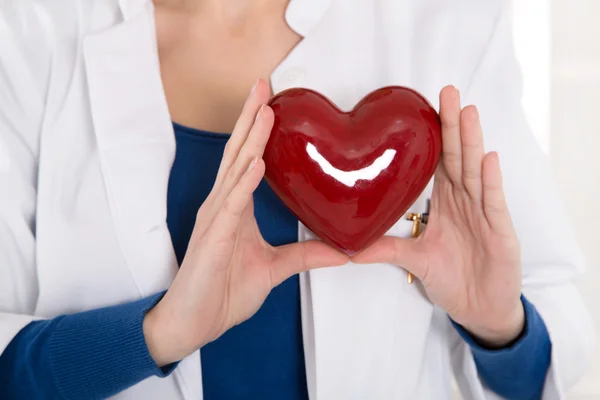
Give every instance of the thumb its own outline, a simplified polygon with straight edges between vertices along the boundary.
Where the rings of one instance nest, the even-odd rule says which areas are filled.
[[[315,240],[311,240],[282,246],[275,248],[276,252],[276,256],[271,265],[271,274],[273,286],[278,285],[291,276],[295,274],[313,269],[326,267],[339,266],[346,264],[349,260],[348,256],[336,250],[323,242]]]
[[[352,262],[359,264],[364,264],[383,263],[392,264],[403,268],[410,272],[422,282],[427,274],[427,259],[421,243],[418,238],[412,238],[408,239],[390,236],[384,236],[363,251],[352,257]]]

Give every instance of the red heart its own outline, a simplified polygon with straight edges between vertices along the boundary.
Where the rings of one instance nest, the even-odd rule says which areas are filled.
[[[423,191],[430,180],[439,161],[441,150],[441,128],[438,114],[422,95],[408,88],[395,86],[378,89],[366,96],[348,113],[343,112],[324,96],[314,91],[302,88],[288,89],[273,97],[269,103],[275,113],[275,122],[264,155],[266,166],[265,178],[274,191],[303,224],[324,241],[351,255],[358,253],[387,232],[404,214]]]

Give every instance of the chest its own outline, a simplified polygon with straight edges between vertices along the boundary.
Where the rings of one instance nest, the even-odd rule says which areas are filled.
[[[238,20],[218,17],[210,13],[188,15],[156,7],[156,28],[161,75],[170,112],[174,120],[185,125],[216,132],[231,132],[251,87],[259,77],[268,81],[274,69],[300,41],[301,37],[288,26],[283,15],[287,1],[278,1],[262,13],[248,14]]]
[[[90,26],[82,47],[73,47],[71,57],[59,58],[51,84],[52,113],[42,131],[38,200],[38,249],[41,295],[50,298],[67,287],[87,292],[94,301],[81,307],[98,306],[115,300],[94,281],[112,282],[115,276],[122,276],[124,298],[133,295],[126,290],[134,283],[143,295],[165,288],[177,269],[166,220],[168,182],[175,155],[175,143],[172,123],[179,115],[169,94],[169,80],[178,79],[177,68],[189,68],[173,61],[184,58],[172,56],[174,73],[163,73],[163,65],[170,62],[171,56],[160,57],[161,46],[156,35],[160,23],[153,12],[149,11],[110,28]],[[274,94],[291,87],[302,86],[319,91],[344,109],[349,109],[368,92],[388,84],[407,85],[418,90],[434,103],[440,87],[453,82],[460,88],[468,75],[454,60],[463,60],[463,65],[471,65],[480,55],[474,46],[460,46],[462,32],[450,27],[467,23],[465,15],[444,26],[418,27],[403,16],[409,12],[395,2],[381,2],[385,9],[357,2],[351,7],[334,6],[284,57],[284,45],[276,58],[260,67],[270,80]],[[174,92],[196,96],[188,109],[196,119],[190,125],[213,131],[207,123],[218,102],[201,87],[216,84],[191,68],[187,72],[196,86]],[[40,302],[43,312],[50,314],[73,306],[68,297],[62,302]],[[201,56],[192,51],[193,45],[186,42],[172,49],[188,52],[197,68],[204,68]],[[52,284],[57,265],[69,273],[58,287]],[[94,260],[83,270],[77,261],[84,258]],[[335,273],[353,275],[352,269],[341,269]],[[232,67],[231,75],[239,59],[223,64]],[[227,78],[214,78],[226,88]],[[223,101],[242,102],[237,98],[222,97]],[[218,52],[215,47],[207,43],[206,51]],[[246,87],[251,86],[257,74],[252,74]],[[244,87],[239,97],[245,99],[247,92]],[[234,86],[243,87],[241,77]],[[231,120],[215,119],[216,124]],[[231,111],[237,120],[238,111]],[[85,240],[90,236],[100,240]],[[180,101],[186,106],[187,97]],[[434,69],[431,65],[445,65]]]

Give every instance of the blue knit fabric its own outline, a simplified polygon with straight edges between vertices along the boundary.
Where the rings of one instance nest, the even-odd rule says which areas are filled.
[[[177,365],[159,369],[151,359],[143,337],[142,324],[144,315],[163,295],[159,294],[139,301],[30,323],[12,341],[0,357],[0,399],[102,399],[117,393],[151,376],[166,377]],[[301,400],[308,399],[302,342],[299,284],[296,275],[273,290],[260,310],[249,320],[233,328],[201,350],[204,394],[206,400],[252,399],[273,400],[278,399]],[[545,324],[533,306],[523,297],[527,328],[517,341],[504,349],[492,350],[483,348],[460,326],[454,325],[472,351],[481,379],[492,390],[512,400],[531,400],[540,398],[545,376],[550,363],[551,344]],[[182,261],[194,224],[195,214],[212,187],[228,136],[194,130],[175,124],[177,152],[169,183],[167,220],[178,260]],[[266,240],[274,246],[297,241],[297,221],[263,181],[255,194],[255,213],[259,227]]]
[[[204,346],[201,351],[204,396],[205,400],[251,399],[272,400],[303,400],[308,399],[304,362],[301,324],[299,278],[294,276],[272,290],[261,308],[253,317],[228,331],[215,341]],[[170,178],[168,194],[168,224],[177,257],[180,263],[185,254],[197,211],[212,189],[229,135],[200,131],[174,124],[177,146],[176,155]],[[264,180],[254,193],[254,212],[260,230],[265,240],[273,246],[297,242],[298,221],[273,192]]]
[[[151,376],[167,376],[174,366],[163,369],[158,368],[149,354],[143,333],[142,324],[145,313],[159,300],[162,293],[138,301],[30,323],[11,342],[0,358],[0,399],[102,399],[113,395]]]
[[[526,321],[524,331],[516,341],[506,347],[495,350],[486,349],[479,345],[476,341],[464,328],[453,322],[460,335],[470,347],[473,354],[479,375],[483,382],[492,390],[506,399],[515,400],[535,400],[541,398],[546,376],[551,360],[551,343],[548,331],[541,317],[533,305],[522,295],[521,300],[524,308]]]

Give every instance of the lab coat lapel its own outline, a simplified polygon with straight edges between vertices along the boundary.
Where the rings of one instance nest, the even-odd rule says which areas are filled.
[[[351,263],[341,267],[310,271],[302,277],[304,339],[307,356],[307,373],[313,399],[343,398],[348,399],[377,398],[410,398],[417,385],[425,349],[425,341],[430,324],[433,308],[419,283],[408,284],[406,271],[396,266],[387,264],[357,265]],[[413,222],[402,219],[386,234],[403,237],[410,237]],[[300,240],[314,239],[313,233],[300,225]],[[412,209],[417,212],[423,212],[422,202],[418,201]]]
[[[141,296],[146,296],[165,290],[175,277],[178,268],[166,220],[168,180],[175,153],[175,143],[173,130],[161,80],[156,43],[153,8],[150,1],[135,14],[135,8],[123,8],[126,21],[106,31],[85,38],[84,48],[92,115],[106,191],[115,230],[119,240],[124,258]],[[174,375],[186,399],[202,399],[200,360],[197,352],[181,362]]]
[[[396,266],[383,264],[367,265],[347,265],[342,267],[321,269],[302,274],[301,281],[303,330],[307,375],[310,397],[314,399],[387,399],[410,398],[417,385],[433,308],[419,284],[408,285],[405,271]],[[348,110],[365,95],[376,88],[393,84],[410,86],[408,64],[409,44],[408,25],[387,27],[399,31],[380,38],[377,32],[365,36],[364,32],[371,32],[369,15],[407,15],[405,2],[385,2],[389,10],[377,10],[378,4],[365,2],[362,7],[345,8],[343,4],[332,6],[339,8],[324,16],[273,74],[272,81],[275,93],[293,86],[312,88],[331,98],[340,108]],[[387,234],[410,238],[413,223],[402,218]],[[428,189],[409,211],[424,212]],[[374,60],[393,57],[397,69],[388,69]],[[308,240],[315,237],[300,223],[299,228],[299,240]],[[333,18],[356,21],[351,27]],[[352,11],[358,15],[348,15]]]
[[[148,295],[166,288],[176,273],[177,267],[166,223],[166,197],[169,174],[174,157],[175,143],[159,72],[152,13],[141,13],[134,18],[99,34],[89,36],[85,39],[84,48],[91,109],[107,196],[116,231],[122,246],[122,250],[141,294]]]
[[[166,193],[175,147],[172,127],[160,77],[156,47],[152,4],[148,2],[144,10],[134,15],[131,9],[126,13],[126,21],[104,32],[86,38],[84,48],[92,113],[108,200],[115,228],[128,266],[142,296],[165,289],[176,275],[177,267],[166,222]],[[309,388],[312,399],[347,398],[409,398],[417,382],[432,311],[432,306],[418,285],[407,285],[405,271],[392,265],[351,265],[314,271],[302,275],[303,327]],[[307,74],[302,86],[318,89],[344,108],[349,108],[371,89],[389,84],[407,84],[408,70],[381,71],[378,65],[369,63],[369,52],[384,51],[386,46],[376,48],[364,37],[354,37],[350,26],[347,31],[331,30],[326,22],[315,24],[313,31],[272,75],[273,89],[277,92],[294,85],[287,74],[293,70]],[[200,360],[197,352],[181,363],[175,374],[185,397],[189,399],[202,399]],[[411,222],[400,220],[388,234],[410,236]],[[312,234],[300,224],[299,240],[311,239]],[[328,13],[333,18],[347,18],[346,12]],[[340,43],[334,50],[320,43]],[[424,203],[415,204],[415,211],[423,211]],[[360,86],[346,83],[360,81]],[[400,50],[402,43],[393,43]],[[407,344],[402,338],[411,338]]]

